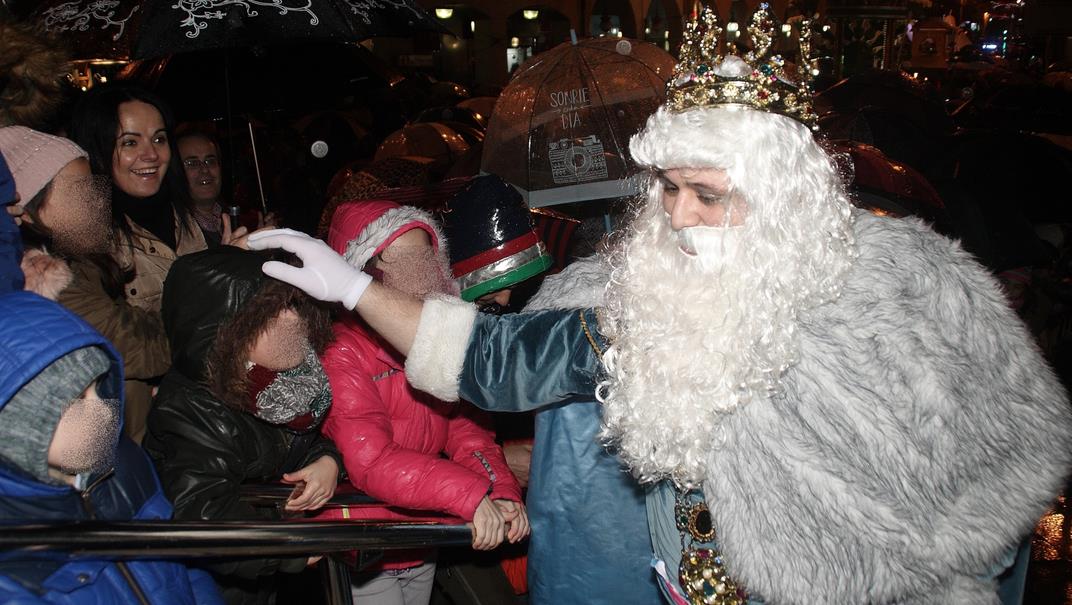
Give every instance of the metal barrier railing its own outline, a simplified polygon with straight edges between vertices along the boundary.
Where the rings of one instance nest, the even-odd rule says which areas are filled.
[[[278,483],[276,484],[244,484],[241,489],[241,499],[255,506],[281,508],[289,497],[293,489],[292,485]],[[339,508],[345,506],[358,506],[377,505],[384,506],[380,502],[358,490],[348,483],[340,483],[336,488],[333,497],[322,507],[326,509]]]
[[[311,521],[290,520],[254,522],[238,521],[97,521],[0,525],[0,560],[49,559],[200,559],[327,555],[357,550],[363,554],[387,550],[469,545],[472,539],[471,529],[465,525],[442,520],[378,521],[369,520]],[[351,605],[349,567],[338,558],[328,556],[321,563],[327,601],[331,605]],[[283,485],[243,486],[243,499],[260,506],[281,507],[293,488]],[[377,501],[347,486],[341,486],[326,507],[374,505]]]
[[[471,531],[467,526],[417,522],[345,521],[306,522],[302,521],[258,522],[143,521],[114,522],[93,521],[72,523],[7,525],[0,526],[0,559],[54,558],[120,558],[127,559],[255,557],[314,555],[355,550],[385,550],[462,545],[471,543]]]

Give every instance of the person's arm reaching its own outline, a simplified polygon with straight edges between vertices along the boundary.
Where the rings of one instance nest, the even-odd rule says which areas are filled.
[[[265,262],[263,269],[267,275],[295,286],[317,299],[328,302],[339,302],[348,309],[357,311],[369,325],[403,355],[408,355],[416,334],[423,305],[420,300],[373,281],[369,275],[349,264],[322,241],[291,229],[272,229],[251,234],[248,238],[249,248],[256,250],[281,248],[298,256],[304,266],[297,267],[276,261]]]
[[[523,411],[566,400],[572,395],[594,392],[599,350],[598,324],[593,310],[549,311],[499,317],[479,317],[475,305],[450,297],[430,298],[423,302],[371,280],[368,275],[351,266],[321,241],[291,230],[268,230],[250,235],[250,247],[256,249],[280,247],[297,255],[304,262],[301,268],[273,261],[264,264],[264,273],[300,288],[319,300],[342,303],[349,309],[356,309],[364,320],[406,358],[406,377],[412,386],[445,401],[456,401],[461,396],[481,408],[499,411]]]

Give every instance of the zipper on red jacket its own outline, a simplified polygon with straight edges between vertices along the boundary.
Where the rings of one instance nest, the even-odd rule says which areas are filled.
[[[145,605],[151,605],[149,600],[124,561],[117,561],[114,563],[140,604]],[[114,474],[114,469],[110,469],[108,472],[103,474],[94,481],[83,490],[80,495],[82,505],[89,519],[96,519],[95,511],[90,498],[91,492]]]
[[[474,451],[472,456],[476,457],[485,469],[488,474],[490,479],[493,483],[496,482],[497,477],[492,467],[488,461],[484,456],[481,451]]]

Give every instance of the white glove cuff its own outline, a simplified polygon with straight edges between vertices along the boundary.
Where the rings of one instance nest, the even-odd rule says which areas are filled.
[[[365,272],[355,270],[355,271],[349,286],[341,298],[341,302],[349,311],[354,309],[372,281],[372,277]]]

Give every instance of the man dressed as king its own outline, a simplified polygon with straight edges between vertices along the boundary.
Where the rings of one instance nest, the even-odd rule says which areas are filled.
[[[622,527],[620,531],[651,531],[653,568],[670,603],[869,604],[996,604],[1002,602],[997,578],[1013,563],[1025,539],[1063,484],[1069,466],[1072,420],[1067,395],[989,273],[958,245],[916,219],[880,216],[854,208],[834,162],[817,140],[807,87],[807,46],[797,67],[768,52],[774,26],[763,8],[752,21],[747,53],[725,48],[715,15],[707,9],[690,26],[663,105],[629,143],[632,157],[645,171],[648,192],[637,201],[633,218],[605,252],[550,281],[561,307],[498,317],[478,314],[474,305],[446,298],[418,302],[370,280],[315,239],[285,230],[252,235],[252,248],[283,247],[302,258],[303,268],[268,262],[264,271],[325,300],[342,302],[405,354],[410,383],[445,400],[460,398],[493,410],[503,400],[516,410],[558,404],[594,394],[602,403],[602,441],[647,490],[649,528]],[[587,301],[567,294],[590,291]],[[603,514],[613,515],[612,496]]]

